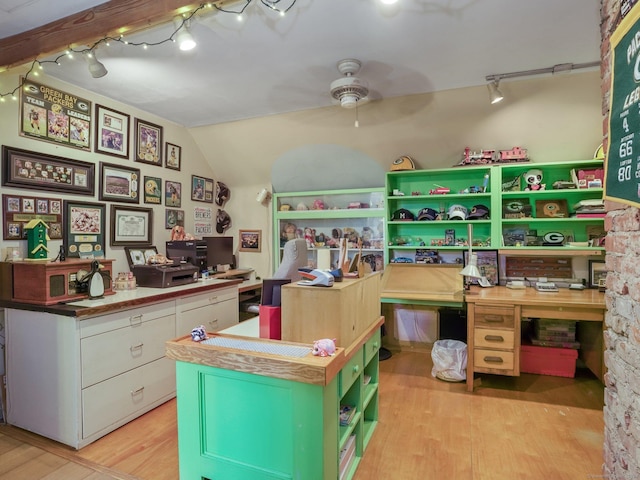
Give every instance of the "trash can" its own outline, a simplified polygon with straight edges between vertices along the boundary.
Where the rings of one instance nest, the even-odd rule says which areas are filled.
[[[432,376],[445,381],[453,382],[457,382],[466,380],[467,355],[467,346],[464,342],[456,340],[445,339],[436,341],[433,346],[431,355],[433,361]]]

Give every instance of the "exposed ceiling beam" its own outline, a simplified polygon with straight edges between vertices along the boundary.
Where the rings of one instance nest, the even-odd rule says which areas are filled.
[[[170,21],[175,15],[194,10],[203,2],[195,3],[185,0],[112,0],[108,2],[25,32],[8,37],[0,40],[0,71],[31,62],[36,59],[56,54],[70,47],[82,45],[90,45],[107,36],[117,36],[123,33],[132,34]]]

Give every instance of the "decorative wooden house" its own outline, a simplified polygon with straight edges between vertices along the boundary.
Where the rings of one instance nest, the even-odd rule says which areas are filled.
[[[42,219],[34,219],[26,224],[24,228],[27,234],[28,250],[28,258],[33,259],[47,259],[49,251],[47,247],[47,242],[49,239],[47,232],[49,227]]]

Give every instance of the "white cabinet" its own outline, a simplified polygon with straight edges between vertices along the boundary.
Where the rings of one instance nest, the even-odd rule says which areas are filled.
[[[222,288],[208,292],[188,296],[177,299],[177,306],[176,337],[189,334],[195,326],[204,325],[207,332],[213,332],[230,327],[239,323],[238,292],[238,287],[236,285],[226,288]]]
[[[139,308],[95,317],[80,321],[74,317],[11,309],[7,309],[7,422],[76,448],[80,448],[175,396],[175,369],[173,363],[164,357],[164,344],[175,334],[175,301],[171,300]]]

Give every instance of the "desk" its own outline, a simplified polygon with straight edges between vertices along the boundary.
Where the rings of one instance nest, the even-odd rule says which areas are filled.
[[[604,372],[603,361],[603,335],[605,307],[605,294],[594,289],[578,290],[561,289],[557,292],[539,292],[530,287],[519,290],[499,286],[490,288],[473,287],[464,297],[467,304],[468,359],[467,368],[467,390],[473,392],[474,372],[516,376],[520,376],[520,322],[523,317],[580,321],[578,340],[580,344],[579,356],[593,373],[602,380]],[[493,337],[501,339],[499,345],[489,342]]]

